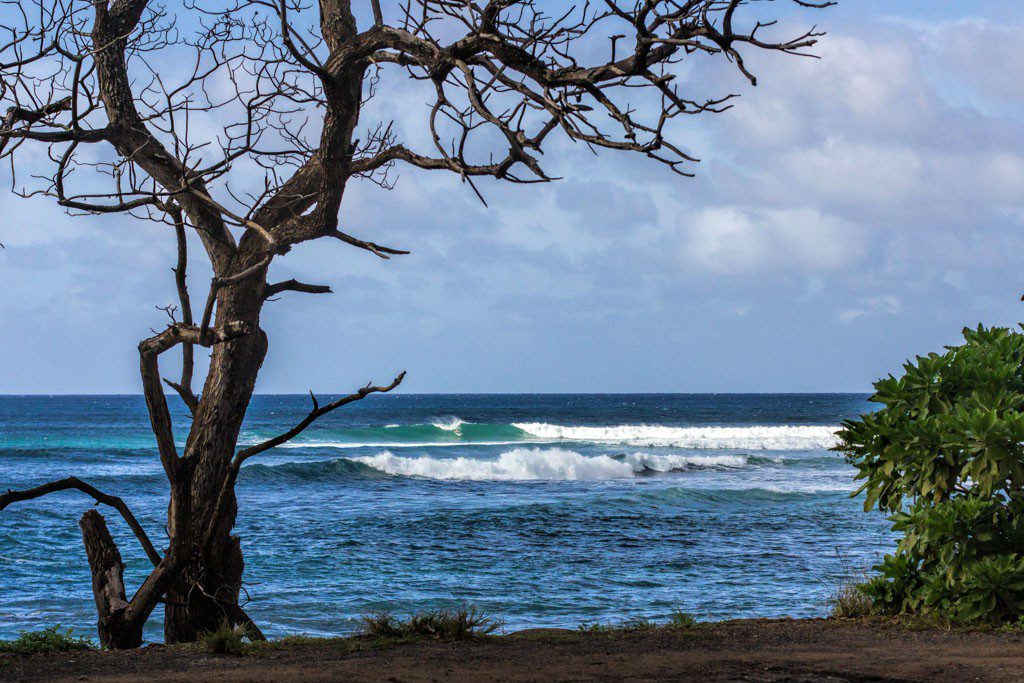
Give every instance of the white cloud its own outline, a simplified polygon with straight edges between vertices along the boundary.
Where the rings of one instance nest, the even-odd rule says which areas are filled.
[[[901,303],[898,297],[889,295],[866,297],[860,300],[857,307],[844,309],[838,315],[839,320],[845,323],[849,323],[866,316],[875,315],[898,315],[901,310]]]
[[[730,207],[709,207],[692,216],[684,215],[679,220],[683,233],[681,248],[684,261],[707,272],[737,275],[775,269],[795,269],[811,271],[822,271],[845,267],[858,260],[861,249],[854,239],[854,227],[835,217],[827,216],[809,208],[751,211]]]
[[[1020,48],[1020,25],[1014,22],[995,21],[990,18],[980,16],[933,24],[909,23],[920,40],[920,44],[945,78],[959,81],[945,85],[959,85],[987,100],[986,104],[1005,106],[1008,102],[1019,102],[1024,96],[1020,88],[1020,75],[1024,70],[1024,52]]]
[[[553,142],[544,158],[551,173],[568,179],[546,186],[510,187],[480,181],[491,208],[485,210],[457,176],[401,168],[397,189],[389,194],[367,184],[349,187],[340,221],[353,234],[414,252],[386,262],[336,244],[305,245],[274,263],[275,275],[334,285],[335,297],[290,297],[268,311],[266,325],[273,341],[262,390],[301,389],[311,376],[328,383],[411,357],[418,388],[429,390],[581,389],[573,368],[590,368],[588,388],[620,390],[858,388],[907,356],[953,340],[941,335],[976,321],[1001,322],[1019,315],[1017,261],[1024,250],[1024,123],[1017,77],[1024,55],[1017,45],[1024,15],[996,22],[898,23],[864,9],[856,26],[831,24],[814,60],[777,56],[750,59],[761,82],[722,116],[677,120],[680,144],[706,160],[688,181],[641,157],[606,152],[595,158],[584,146]],[[88,313],[60,321],[84,364],[101,351],[124,365],[117,377],[135,378],[130,342],[163,321],[151,306],[172,299],[173,238],[158,228],[106,217],[84,221],[3,196],[0,202],[9,222],[0,228],[0,268],[11,304],[0,309],[0,327],[27,352],[42,345],[41,332],[60,326],[45,320],[63,305]],[[392,77],[362,117],[363,127],[394,115],[403,140],[429,152],[419,89]],[[688,67],[680,82],[690,93],[719,94],[742,81],[733,72]],[[66,378],[41,367],[0,384],[0,390],[59,389]],[[337,364],[305,351],[311,327],[322,338],[344,338],[350,346]],[[823,369],[791,380],[783,356]],[[94,273],[126,281],[107,301]],[[107,350],[111,331],[129,342],[124,350]],[[601,362],[633,347],[629,363]],[[198,257],[191,272],[198,289],[205,285]],[[133,390],[131,383],[70,388]],[[501,368],[531,368],[543,356],[548,373]],[[624,384],[610,384],[620,369]]]

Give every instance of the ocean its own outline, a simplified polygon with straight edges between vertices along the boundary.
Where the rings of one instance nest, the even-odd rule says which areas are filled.
[[[360,615],[381,609],[402,613],[469,603],[501,618],[506,630],[540,626],[573,628],[583,623],[615,623],[632,618],[665,619],[678,609],[708,621],[742,617],[825,616],[829,595],[844,576],[859,576],[895,544],[885,519],[852,498],[854,470],[831,448],[840,420],[873,410],[863,394],[454,395],[376,395],[333,412],[288,444],[251,459],[240,475],[238,525],[246,563],[247,610],[269,635],[347,635],[358,628]],[[141,396],[0,396],[0,489],[29,487],[72,474],[126,500],[159,548],[163,542],[167,491]],[[88,568],[76,520],[93,502],[78,492],[63,492],[0,511],[0,639],[57,623],[91,635],[95,618]],[[308,412],[309,396],[257,395],[250,408],[240,443],[254,443],[289,428]],[[144,578],[149,563],[116,512],[102,508],[126,560],[129,592]],[[176,398],[171,411],[183,442],[188,420]],[[147,628],[147,637],[158,642],[162,635],[159,608]]]

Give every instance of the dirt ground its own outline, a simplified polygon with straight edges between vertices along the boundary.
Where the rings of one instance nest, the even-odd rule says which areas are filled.
[[[832,620],[740,620],[701,625],[685,630],[658,629],[597,633],[537,629],[467,642],[425,642],[383,645],[370,640],[346,639],[271,646],[249,656],[209,655],[194,647],[153,646],[130,652],[85,652],[0,658],[0,681],[303,681],[382,681],[390,683],[449,681],[738,681],[760,682],[921,681],[1024,681],[1024,633],[913,630],[900,625]]]

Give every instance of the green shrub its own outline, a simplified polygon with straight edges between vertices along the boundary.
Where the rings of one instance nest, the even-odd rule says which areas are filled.
[[[242,656],[254,653],[259,648],[250,639],[244,627],[238,626],[234,627],[224,624],[219,629],[204,634],[200,639],[199,643],[209,654]]]
[[[24,655],[39,653],[78,651],[96,649],[96,644],[90,639],[86,637],[74,637],[72,629],[61,630],[60,624],[38,631],[28,632],[22,631],[17,639],[9,641],[0,641],[0,653],[4,653]]]
[[[363,616],[362,634],[385,638],[405,639],[466,640],[492,634],[501,627],[499,621],[480,612],[477,608],[471,606],[454,609],[445,609],[416,613],[403,620],[388,612],[371,613]]]
[[[687,629],[692,628],[697,625],[697,619],[691,614],[690,614],[677,609],[673,611],[671,616],[667,625],[668,628],[677,629]]]
[[[872,400],[884,406],[877,412],[844,422],[837,447],[857,469],[866,510],[876,508],[889,514],[895,531],[902,535],[894,554],[886,556],[873,577],[860,587],[875,613],[924,615],[961,623],[1010,623],[1024,618],[1024,414],[1024,336],[1015,330],[981,327],[963,330],[965,343],[940,354],[933,353],[905,365],[905,373],[899,378],[891,376],[876,383]]]
[[[583,633],[598,634],[611,634],[620,629],[610,623],[590,622],[581,622],[577,627],[578,630]]]

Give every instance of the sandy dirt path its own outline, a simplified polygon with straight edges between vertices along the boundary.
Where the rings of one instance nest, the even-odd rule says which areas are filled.
[[[447,681],[702,681],[798,682],[883,681],[1024,681],[1024,633],[917,631],[894,625],[827,620],[741,620],[700,626],[685,630],[651,629],[610,634],[539,630],[458,643],[425,642],[382,646],[366,640],[351,639],[274,647],[256,656],[212,656],[192,647],[150,647],[136,652],[90,652],[3,659],[0,663],[0,681],[303,681],[381,681],[392,683]]]

